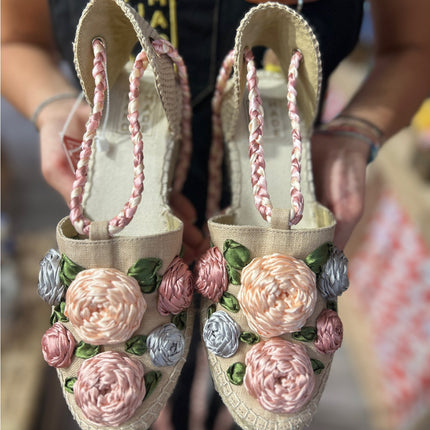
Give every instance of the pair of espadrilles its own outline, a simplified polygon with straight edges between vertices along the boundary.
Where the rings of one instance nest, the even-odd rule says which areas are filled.
[[[193,292],[203,294],[201,313],[202,333],[215,386],[237,423],[245,429],[301,429],[311,421],[324,387],[334,352],[342,342],[342,325],[336,311],[336,297],[348,287],[345,256],[331,245],[335,224],[333,215],[315,201],[308,140],[319,99],[321,68],[318,44],[308,24],[293,10],[277,3],[265,3],[250,10],[238,27],[234,50],[227,56],[218,79],[214,100],[214,140],[210,160],[209,212],[216,212],[224,138],[230,166],[232,205],[220,215],[213,215],[208,222],[212,246],[197,263],[194,275],[180,257],[183,227],[168,206],[169,190],[180,191],[186,176],[191,146],[190,99],[185,66],[177,51],[122,0],[93,0],[88,3],[79,22],[74,46],[76,70],[92,110],[83,139],[72,192],[70,216],[61,220],[57,228],[58,251],[50,250],[41,263],[39,293],[52,307],[51,326],[42,338],[43,358],[57,370],[68,407],[81,429],[149,429],[173,391],[187,355],[193,327]],[[251,48],[263,45],[275,50],[284,74],[256,71]],[[277,127],[263,131],[263,111],[264,107],[277,115]],[[114,107],[101,133],[98,126],[106,113],[104,107],[107,92]],[[127,62],[137,41],[142,49],[130,66]],[[285,190],[285,183],[291,183],[290,193]],[[128,130],[120,125],[127,120]],[[145,105],[145,117],[139,112]]]

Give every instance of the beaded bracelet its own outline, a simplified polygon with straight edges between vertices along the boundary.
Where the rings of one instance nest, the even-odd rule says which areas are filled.
[[[37,107],[34,112],[30,120],[36,127],[37,128],[36,122],[42,110],[47,106],[52,103],[60,100],[72,98],[76,98],[78,94],[74,93],[60,93],[62,94],[57,94],[50,97],[41,102]]]
[[[361,118],[349,115],[340,115],[328,123],[320,126],[315,132],[321,134],[344,136],[356,138],[366,143],[370,146],[370,151],[368,163],[372,162],[375,158],[384,141],[384,134],[380,129],[369,121]]]
[[[373,133],[376,137],[378,141],[382,141],[384,138],[384,134],[382,130],[370,121],[363,118],[351,115],[346,114],[342,114],[338,116],[332,121],[341,121],[345,124],[351,124],[355,125],[359,127],[363,127]]]

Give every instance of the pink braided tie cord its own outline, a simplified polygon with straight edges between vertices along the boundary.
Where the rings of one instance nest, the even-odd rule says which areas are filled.
[[[264,153],[262,145],[264,118],[264,114],[261,97],[258,88],[258,83],[254,59],[251,49],[245,49],[244,56],[247,66],[247,78],[249,94],[249,155],[251,166],[251,180],[256,208],[264,219],[269,222],[271,221],[272,205],[266,183]],[[207,211],[208,218],[214,214],[218,209],[221,191],[221,166],[223,150],[223,138],[220,113],[223,93],[233,65],[235,52],[231,51],[226,57],[219,72],[212,104],[213,112],[212,120],[213,132],[213,139],[210,152],[209,165],[209,177]],[[292,126],[293,145],[291,167],[291,207],[289,225],[297,224],[301,220],[303,213],[303,197],[300,187],[301,178],[300,174],[301,168],[300,164],[302,147],[299,116],[296,101],[297,92],[296,88],[298,68],[303,56],[297,49],[292,57],[289,69],[288,91],[287,95],[289,116]]]
[[[250,49],[245,49],[244,55],[247,66],[247,75],[249,107],[249,115],[250,119],[249,126],[249,156],[251,167],[251,182],[253,190],[255,206],[264,219],[270,223],[272,207],[269,194],[267,190],[267,185],[265,173],[265,166],[264,153],[262,145],[264,118],[264,114],[261,97],[258,87],[258,82],[253,53]]]
[[[192,141],[191,120],[192,116],[190,91],[188,81],[187,69],[182,58],[170,42],[163,39],[157,39],[152,42],[153,47],[158,54],[167,54],[169,57],[177,67],[180,85],[182,92],[182,134],[181,147],[179,152],[178,161],[175,170],[175,177],[173,186],[173,190],[180,192],[182,189],[186,179],[192,151]]]
[[[288,73],[288,91],[287,95],[289,116],[292,128],[292,136],[293,146],[291,162],[291,186],[290,190],[291,200],[290,218],[289,225],[296,225],[302,219],[304,206],[304,199],[301,190],[301,165],[302,143],[302,139],[300,127],[300,118],[298,113],[296,84],[297,84],[298,69],[303,57],[302,53],[297,49],[292,56]]]
[[[222,99],[226,84],[232,71],[234,60],[234,52],[232,49],[224,59],[217,78],[214,95],[212,102],[212,141],[210,149],[208,171],[208,188],[207,195],[206,218],[208,219],[216,213],[219,209],[219,205],[221,197],[222,179],[222,165],[224,141],[221,120],[221,109]]]
[[[106,58],[104,44],[100,39],[94,39],[93,44],[94,59],[93,76],[95,80],[94,100],[92,113],[86,125],[86,131],[83,138],[82,147],[71,194],[70,210],[70,220],[79,234],[89,235],[91,220],[83,216],[82,202],[84,189],[87,179],[89,158],[92,152],[92,144],[102,116],[106,86]],[[139,81],[148,64],[146,54],[142,51],[137,57],[130,76],[129,111],[128,117],[130,125],[129,127],[133,144],[134,160],[134,176],[132,194],[121,212],[108,223],[108,230],[110,237],[122,230],[132,219],[140,202],[143,189],[143,145],[138,116]]]

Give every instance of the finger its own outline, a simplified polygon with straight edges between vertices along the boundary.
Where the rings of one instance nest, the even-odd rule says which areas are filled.
[[[196,258],[196,254],[194,250],[185,243],[183,245],[183,249],[182,258],[187,265],[191,265],[195,260]]]
[[[169,199],[170,203],[172,209],[174,214],[184,221],[187,220],[194,224],[197,218],[197,214],[195,209],[191,202],[182,194],[178,192],[172,192]]]
[[[191,223],[186,221],[185,223],[184,221],[184,226],[183,241],[189,245],[190,247],[197,248],[201,243],[204,239],[203,233],[196,226]]]
[[[74,176],[70,168],[66,162],[60,161],[50,160],[52,159],[46,160],[42,159],[42,173],[47,183],[60,193],[66,202],[69,203],[74,179]]]
[[[203,241],[200,244],[197,248],[196,251],[196,257],[197,259],[201,257],[201,255],[209,249],[210,245],[210,241],[209,237],[204,237]]]
[[[183,246],[184,244],[184,260],[186,260],[188,264],[198,259],[209,247],[210,243],[209,238],[203,235],[202,231],[190,223],[184,223]]]
[[[72,190],[72,185],[74,178],[74,176],[70,174],[65,174],[67,175],[59,175],[56,180],[55,184],[51,184],[62,196],[68,206],[70,203],[71,194]]]
[[[151,429],[154,430],[173,430],[173,427],[171,421],[171,409],[169,404],[165,405],[167,406],[164,406],[159,415],[156,421],[152,424]]]
[[[185,241],[183,244],[183,255],[182,257],[185,262],[190,265],[192,263],[196,261],[202,256],[204,252],[206,252],[210,245],[209,238],[205,237],[201,243],[196,247],[190,247]]]
[[[348,222],[338,221],[336,226],[335,231],[333,242],[336,247],[342,251],[345,247],[347,243],[350,238],[355,225],[355,223]]]
[[[339,249],[343,249],[346,245],[362,215],[364,207],[364,194],[357,190],[349,195],[348,195],[343,198],[336,201],[331,204],[327,205],[332,211],[337,221],[334,238],[334,243]]]

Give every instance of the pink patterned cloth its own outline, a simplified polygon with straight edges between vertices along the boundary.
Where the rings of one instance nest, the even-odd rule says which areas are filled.
[[[334,310],[326,309],[321,312],[316,322],[317,334],[317,339],[315,342],[315,346],[321,353],[328,354],[332,354],[341,346],[343,338],[343,325],[338,315]]]
[[[167,315],[170,313],[176,315],[188,308],[191,304],[193,296],[193,279],[192,274],[186,265],[180,257],[175,257],[164,274],[159,289],[158,310],[161,315]]]
[[[366,345],[369,351],[368,360],[374,360],[379,372],[374,376],[380,390],[376,393],[384,402],[382,407],[374,411],[377,419],[383,417],[391,430],[399,430],[413,427],[418,422],[424,422],[429,412],[430,386],[430,249],[416,223],[411,217],[407,208],[403,207],[394,193],[386,189],[382,194],[367,225],[361,244],[351,260],[349,269],[351,286],[347,298],[361,311],[357,316],[357,325],[362,324],[362,318],[371,331],[371,336]]]
[[[257,399],[261,406],[266,410],[277,413],[294,413],[299,411],[310,401],[315,385],[315,378],[311,363],[304,346],[298,344],[294,344],[280,338],[273,338],[267,341],[256,344],[245,356],[246,371],[244,381],[244,386],[251,396]]]
[[[228,287],[228,277],[226,267],[226,262],[220,250],[216,247],[212,247],[205,252],[197,263],[195,269],[195,288],[200,294],[214,302],[218,302],[221,297]]]
[[[268,338],[300,330],[304,325],[306,321],[313,313],[317,299],[316,280],[315,275],[304,262],[293,257],[277,254],[269,255],[256,258],[243,269],[241,277],[242,284],[238,297],[241,307],[247,319],[250,328],[262,336]]]
[[[73,354],[76,344],[76,342],[71,332],[64,327],[61,323],[57,322],[53,324],[53,326],[46,331],[42,338],[41,344],[43,356],[48,365],[57,368],[66,368],[70,366]]]
[[[84,416],[90,421],[101,426],[118,426],[130,419],[141,404],[146,394],[143,365],[137,360],[124,353],[109,350],[84,361],[78,373],[77,380],[74,386],[75,401],[81,409]]]
[[[69,319],[79,336],[87,343],[95,345],[114,344],[124,342],[130,338],[140,325],[147,305],[136,280],[115,269],[106,268],[102,269],[90,269],[80,272],[67,289],[65,314]]]

